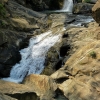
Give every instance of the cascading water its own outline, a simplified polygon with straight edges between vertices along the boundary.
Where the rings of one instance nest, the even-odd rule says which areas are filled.
[[[73,0],[64,0],[64,4],[62,10],[64,12],[72,12],[73,6]]]
[[[14,82],[18,83],[21,82],[22,82],[22,81],[25,77],[25,76],[29,75],[33,73],[36,74],[40,74],[42,71],[44,67],[45,57],[46,54],[49,48],[55,44],[55,43],[61,39],[61,34],[52,34],[52,32],[50,31],[47,32],[40,35],[37,35],[37,36],[30,39],[29,47],[26,48],[21,50],[20,53],[22,57],[21,61],[17,64],[14,66],[13,67],[11,71],[10,76],[9,78],[3,78],[3,80]],[[60,31],[61,33],[61,30]]]

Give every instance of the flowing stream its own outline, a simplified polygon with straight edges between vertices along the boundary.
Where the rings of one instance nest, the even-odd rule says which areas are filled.
[[[25,77],[25,76],[29,75],[33,73],[36,74],[40,74],[43,70],[44,68],[45,56],[48,51],[48,49],[54,45],[55,43],[60,41],[62,35],[58,33],[59,34],[55,34],[53,33],[52,35],[52,31],[47,31],[49,32],[46,32],[40,35],[37,35],[37,36],[30,39],[29,45],[28,47],[21,50],[20,53],[22,58],[20,62],[13,66],[12,71],[11,69],[10,77],[6,78],[3,78],[3,80],[14,82],[18,83],[21,82],[22,82],[22,81]],[[62,29],[63,32],[66,29]],[[59,30],[60,32],[62,31],[60,30]]]
[[[3,78],[3,80],[19,83],[22,82],[22,81],[26,76],[34,73],[35,74],[39,74],[43,71],[44,67],[45,59],[46,54],[51,47],[56,43],[60,41],[62,36],[61,33],[66,30],[65,29],[64,27],[61,29],[55,31],[57,32],[54,32],[50,31],[50,30],[46,32],[36,36],[30,39],[29,44],[29,46],[28,47],[23,49],[20,51],[21,57],[22,57],[20,62],[13,66],[11,70],[10,77],[6,78]],[[64,3],[64,5],[61,11],[64,12],[71,12],[73,7],[73,0],[65,0]],[[87,18],[86,22],[87,21],[88,22],[92,21],[92,18],[90,18],[88,19],[87,17],[79,16],[76,18],[76,22],[72,23],[72,25],[77,25],[82,26],[80,25],[84,22],[84,18],[85,19]],[[81,20],[79,19],[83,19],[83,20]],[[78,21],[79,20],[79,23]]]

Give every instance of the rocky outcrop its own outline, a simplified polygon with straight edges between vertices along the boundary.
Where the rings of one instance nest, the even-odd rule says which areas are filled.
[[[99,83],[100,85],[99,80],[100,80],[99,75],[100,71],[99,73],[99,66],[100,68],[99,63],[100,65],[99,60],[98,62],[100,56],[99,53],[100,48],[99,47],[99,43],[100,41],[94,41],[90,43],[82,48],[81,48],[72,56],[70,58],[66,63],[64,67],[67,72],[71,74],[71,77],[69,74],[69,79],[65,81],[61,84],[59,85],[59,89],[63,91],[65,96],[70,100],[70,99],[75,98],[74,100],[86,99],[87,100],[99,100],[100,96],[99,92],[97,91],[100,91],[99,88],[100,90]]]
[[[0,94],[0,100],[19,100],[14,98],[13,98],[9,96],[5,95],[1,93]]]
[[[88,14],[92,13],[92,10],[93,4],[85,3],[78,3],[74,5],[73,9],[73,13],[76,14]]]
[[[46,20],[46,14],[39,13],[24,7],[21,5],[11,0],[8,1],[8,2],[3,5],[4,4],[1,4],[3,12],[4,10],[5,12],[5,16],[3,13],[3,17],[0,20],[0,53],[0,77],[8,77],[10,72],[11,67],[21,59],[20,55],[19,50],[28,45],[28,41],[30,37],[36,34],[44,31],[46,27],[47,30],[48,26]]]
[[[3,100],[12,100],[14,99],[10,99],[10,97],[17,98],[15,99],[14,100],[39,100],[39,97],[34,93],[32,88],[21,84],[14,83],[1,80],[0,81],[0,93],[4,93],[2,94],[1,94],[0,98],[2,96],[8,98],[6,99],[0,99]],[[5,94],[9,96],[2,95]]]
[[[50,10],[54,10],[61,9],[63,5],[64,0],[54,0],[56,1],[52,0],[20,0],[22,1],[18,0],[17,1],[18,3],[32,9],[36,11]]]
[[[94,6],[93,5],[92,11],[92,15],[96,22],[100,24],[100,15],[99,17],[100,13],[100,0],[98,0]]]
[[[27,86],[31,87],[32,90],[39,96],[40,96],[40,100],[53,100],[53,98],[55,95],[54,91],[58,88],[57,87],[56,83],[52,80],[53,79],[48,76],[42,75],[37,75],[33,74],[28,76],[27,76],[24,81],[23,84],[27,85]]]
[[[99,34],[100,30],[100,27],[97,26],[99,25],[93,22],[89,24],[85,27],[89,27],[87,28],[73,28],[67,31],[68,35],[70,35],[70,39],[74,49],[73,48],[73,52],[75,52],[66,62],[64,66],[50,76],[58,83],[58,88],[62,91],[68,100],[79,100],[83,99],[88,100],[99,100],[100,96],[99,91],[99,79],[100,81],[99,74],[100,73],[99,70],[100,64],[99,60],[100,56],[99,51],[100,50],[99,46],[100,38]]]

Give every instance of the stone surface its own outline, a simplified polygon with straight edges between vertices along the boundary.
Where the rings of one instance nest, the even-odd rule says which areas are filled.
[[[94,6],[93,5],[92,11],[92,15],[96,22],[100,24],[100,15],[99,17],[100,13],[100,0],[98,0]]]
[[[92,10],[93,4],[85,3],[78,3],[74,5],[73,9],[73,13],[76,14],[88,14],[92,13]]]
[[[87,27],[89,28],[73,28],[68,30],[67,33],[69,36],[70,37],[69,40],[71,40],[71,45],[73,45],[73,51],[71,52],[71,56],[66,62],[64,66],[50,76],[58,83],[58,88],[62,91],[68,100],[99,100],[100,96],[99,90],[100,88],[99,84],[100,80],[99,75],[100,64],[99,60],[100,56],[99,52],[100,50],[100,44],[99,46],[100,41],[99,37],[100,27],[94,22],[91,23],[86,26]]]
[[[13,65],[21,59],[19,52],[19,50],[21,46],[21,42],[25,40],[27,38],[27,34],[29,34],[24,32],[19,32],[7,30],[1,29],[0,32],[0,53],[1,51],[0,56],[0,65],[1,63],[0,70],[0,76],[8,76],[9,74],[10,68],[12,67],[9,67]]]
[[[20,58],[19,50],[27,46],[30,38],[34,35],[38,33],[40,33],[47,29],[48,27],[46,20],[46,14],[39,13],[29,9],[15,2],[16,1],[9,0],[5,5],[6,13],[10,15],[9,16],[5,16],[0,19],[0,53],[0,77],[8,77],[12,66],[16,63],[20,61],[21,57]],[[36,30],[38,31],[35,31]]]
[[[99,81],[100,81],[99,76],[99,72],[100,74],[99,70],[100,66],[99,67],[100,62],[98,61],[100,56],[99,53],[100,48],[99,45],[99,41],[100,43],[99,39],[98,41],[94,41],[85,46],[84,46],[78,50],[77,51],[76,53],[72,55],[66,63],[64,67],[64,69],[70,73],[71,75],[68,80],[64,81],[63,83],[59,85],[59,89],[63,91],[65,96],[69,99],[71,99],[76,98],[73,100],[84,100],[82,99],[89,100],[99,100],[100,96],[99,92],[98,92],[100,88],[99,85],[100,84]],[[91,52],[93,52],[93,50],[96,54],[96,58],[93,58],[93,55],[92,57]]]
[[[39,96],[40,96],[40,99],[43,100],[53,100],[53,98],[55,95],[54,91],[58,88],[57,87],[56,83],[52,80],[53,79],[48,76],[42,75],[38,75],[32,74],[28,76],[27,76],[23,82],[23,84],[27,85],[27,86],[31,87],[32,90]]]
[[[14,98],[13,98],[9,96],[5,95],[1,93],[0,94],[0,100],[19,100]]]
[[[39,98],[34,92],[32,88],[24,85],[23,84],[19,84],[11,82],[7,82],[7,81],[0,80],[0,93],[4,93],[3,94],[5,94],[14,98],[17,98],[15,99],[14,100],[15,100],[19,99],[17,100],[33,100],[31,99],[35,100],[39,100]],[[8,98],[8,99],[4,99],[2,100],[13,100],[14,99],[11,99],[9,98],[11,97],[5,97]],[[1,95],[1,99],[2,97],[2,95],[2,94]],[[6,96],[3,96],[4,97]]]

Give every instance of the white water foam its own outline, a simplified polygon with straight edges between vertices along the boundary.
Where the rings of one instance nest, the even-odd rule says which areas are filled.
[[[45,56],[49,48],[54,45],[58,40],[59,42],[61,38],[61,34],[54,35],[50,30],[49,32],[47,32],[43,34],[37,36],[30,39],[29,46],[26,48],[21,50],[20,53],[22,57],[21,61],[14,66],[13,67],[10,74],[10,77],[6,78],[3,78],[3,80],[9,81],[17,83],[23,82],[21,81],[28,75],[32,74],[32,73],[36,74],[40,74],[44,68]]]
[[[60,11],[65,12],[72,12],[73,6],[73,0],[64,0],[64,4],[62,10]]]

